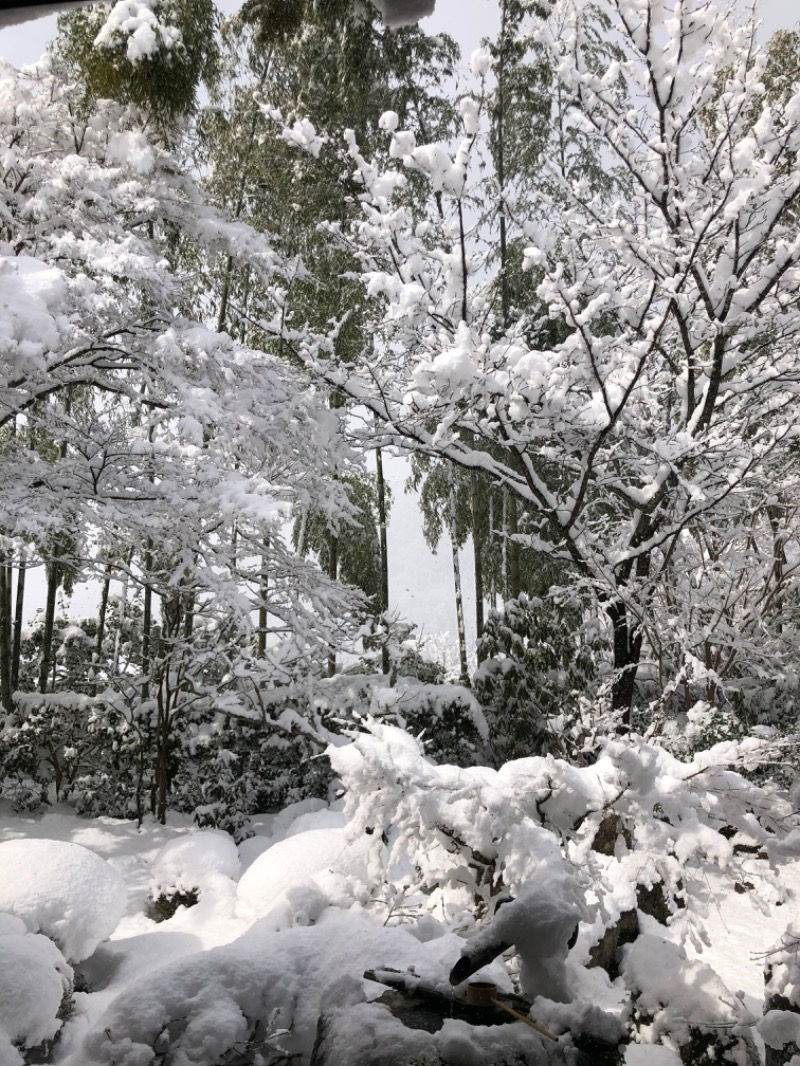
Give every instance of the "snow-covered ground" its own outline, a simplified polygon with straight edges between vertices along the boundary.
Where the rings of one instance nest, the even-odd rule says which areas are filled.
[[[0,845],[0,910],[12,911],[25,922],[29,949],[39,930],[55,939],[76,973],[75,1009],[64,1025],[52,1061],[67,1066],[110,1062],[102,1050],[123,1025],[133,1045],[115,1044],[118,1066],[152,1061],[138,1056],[149,1042],[175,1038],[175,1001],[182,996],[192,1001],[181,1039],[205,1047],[218,1038],[221,1048],[240,1027],[242,1042],[247,1040],[246,1020],[259,1010],[247,998],[269,998],[278,1009],[289,1003],[294,1023],[291,1034],[282,1033],[280,1013],[260,1033],[265,1047],[283,1048],[308,1056],[316,1029],[316,1018],[333,992],[347,1000],[367,967],[411,967],[435,984],[458,957],[461,941],[453,933],[387,919],[386,910],[374,913],[358,887],[368,879],[366,849],[348,836],[343,811],[312,800],[255,821],[256,836],[236,847],[224,833],[196,830],[187,817],[171,816],[167,826],[102,818],[87,820],[58,805],[39,817],[14,814],[6,802],[0,803],[0,840],[34,842],[33,857],[19,845]],[[764,954],[784,932],[800,889],[800,863],[785,868],[788,902],[766,914],[753,905],[750,891],[727,893],[707,921],[708,944],[701,955],[756,1017],[761,1014]],[[159,923],[153,917],[153,896],[200,887],[200,902]],[[628,1048],[628,1066],[678,1066],[673,1052],[648,1045]],[[19,973],[0,969],[0,1026],[19,993]],[[44,990],[28,1029],[40,1034],[53,1026],[53,1003]],[[21,943],[23,930],[19,923],[0,927],[0,946]],[[0,1065],[19,1063],[13,1047],[0,1043]],[[314,925],[324,926],[324,937],[315,936]]]

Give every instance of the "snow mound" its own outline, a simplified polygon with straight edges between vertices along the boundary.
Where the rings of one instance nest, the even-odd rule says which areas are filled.
[[[293,835],[277,843],[261,854],[243,874],[238,887],[236,911],[240,918],[252,921],[263,917],[286,898],[287,893],[304,882],[329,872],[366,878],[365,868],[367,844],[361,841],[352,842],[349,831],[344,829],[313,829]]]
[[[77,844],[45,839],[19,839],[0,843],[0,868],[4,872],[0,884],[0,911],[6,911],[22,920],[30,933],[42,933],[54,941],[70,961],[80,961],[89,957],[100,942],[108,938],[118,924],[125,910],[127,895],[126,885],[119,873],[92,851]]]
[[[155,894],[187,891],[206,886],[209,880],[220,875],[234,881],[238,878],[241,864],[237,847],[232,838],[224,831],[213,829],[196,831],[168,842],[154,860],[152,881]]]
[[[5,1037],[8,1043],[30,1048],[53,1039],[63,1023],[58,1017],[64,995],[71,989],[72,971],[59,950],[46,936],[24,932],[0,935],[0,1062],[5,1066],[23,1061],[21,1057],[16,1058],[7,1051]]]
[[[414,963],[421,978],[427,981],[444,972],[441,964],[429,945],[422,945],[403,928],[386,928],[363,913],[334,910],[325,912],[316,925],[266,933],[250,931],[233,943],[173,962],[129,985],[97,1021],[69,1062],[69,1066],[142,1066],[154,1062],[153,1049],[159,1050],[160,1035],[169,1032],[170,1061],[210,1066],[226,1060],[225,1054],[257,1034],[262,1046],[272,1048],[275,1062],[281,1049],[296,1062],[309,1062],[321,1014],[364,1001],[363,971],[383,961],[404,969]],[[452,956],[458,951],[454,937],[447,945]]]
[[[6,936],[11,934],[18,935],[23,935],[27,932],[27,928],[24,922],[20,919],[11,914],[0,912],[0,936]]]

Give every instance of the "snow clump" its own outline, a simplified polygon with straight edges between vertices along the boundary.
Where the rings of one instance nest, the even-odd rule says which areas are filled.
[[[75,962],[88,958],[102,941],[108,938],[120,921],[126,907],[127,889],[122,876],[95,853],[77,844],[45,839],[19,839],[0,843],[0,868],[4,872],[0,884],[0,908],[22,920],[30,933],[42,933],[56,943],[68,960]]]
[[[153,10],[153,4],[139,0],[120,0],[114,6],[94,42],[96,47],[115,49],[124,45],[127,60],[134,65],[157,54],[162,47],[169,50],[179,47],[182,42],[181,32],[175,27],[162,24]]]
[[[170,1061],[203,1066],[218,1064],[233,1048],[239,1049],[256,1034],[262,1045],[298,1062],[310,1061],[321,1013],[364,1002],[364,969],[387,960],[401,969],[416,963],[421,979],[428,981],[441,966],[436,957],[439,941],[424,946],[402,928],[385,928],[363,913],[328,909],[315,926],[286,929],[279,932],[251,931],[232,943],[170,963],[129,986],[111,1004],[86,1035],[69,1066],[143,1066],[154,1061],[154,1048],[161,1051],[160,1036],[169,1030]],[[445,945],[453,955],[457,949],[448,937]],[[379,1061],[377,1047],[372,1047],[372,1063]]]

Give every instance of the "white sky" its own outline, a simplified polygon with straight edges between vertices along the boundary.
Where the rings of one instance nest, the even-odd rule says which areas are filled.
[[[461,45],[463,58],[468,61],[473,50],[479,46],[482,38],[495,32],[498,22],[498,5],[496,0],[438,0],[434,15],[422,20],[422,26],[430,33],[449,32]],[[55,33],[56,16],[50,16],[23,25],[0,29],[0,56],[17,65],[35,62]],[[800,16],[800,4],[795,0],[761,0],[759,7],[760,15],[764,22],[764,35],[768,36],[777,29],[796,25]],[[218,0],[218,5],[224,12],[232,12],[240,6],[239,0]],[[743,6],[747,0],[740,0]]]

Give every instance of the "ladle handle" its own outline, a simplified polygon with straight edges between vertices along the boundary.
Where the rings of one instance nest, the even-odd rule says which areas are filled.
[[[553,1041],[559,1040],[555,1035],[537,1024],[527,1017],[516,1011],[493,996],[491,1002],[497,1007],[508,1013],[528,1025],[536,1031]]]

